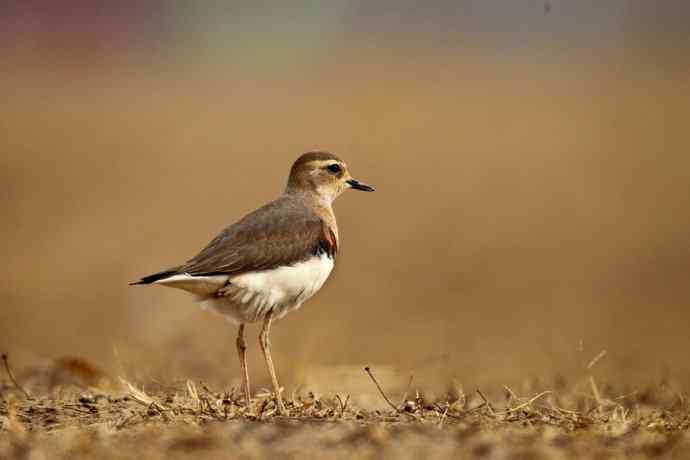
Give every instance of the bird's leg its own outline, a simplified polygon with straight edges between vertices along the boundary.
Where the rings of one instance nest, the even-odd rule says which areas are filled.
[[[271,378],[279,413],[282,414],[288,414],[282,400],[280,389],[270,351],[270,344],[269,335],[272,318],[272,314],[269,313],[266,317],[259,338],[260,345],[264,355],[269,373]]]
[[[240,324],[239,327],[236,342],[240,362],[242,377],[242,384],[245,400],[245,405],[248,410],[251,408],[251,400],[249,378],[246,356],[246,344],[244,338],[244,324]]]

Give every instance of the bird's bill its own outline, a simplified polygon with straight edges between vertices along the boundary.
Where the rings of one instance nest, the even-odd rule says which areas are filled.
[[[350,185],[350,188],[363,191],[372,192],[376,190],[372,187],[366,184],[360,182],[354,179],[351,179],[346,182]]]

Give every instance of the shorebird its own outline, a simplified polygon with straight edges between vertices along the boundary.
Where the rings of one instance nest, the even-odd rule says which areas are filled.
[[[245,324],[263,321],[259,341],[271,380],[279,413],[286,413],[270,350],[269,332],[272,322],[297,309],[322,287],[332,270],[339,245],[338,231],[332,203],[346,188],[371,192],[374,188],[352,178],[345,163],[334,154],[326,152],[309,152],[300,156],[291,167],[286,189],[281,196],[247,215],[221,232],[200,252],[185,263],[145,277],[131,284],[151,284],[177,288],[192,293],[197,300],[239,325],[236,344],[239,357],[245,403],[247,410],[252,406],[244,336]]]

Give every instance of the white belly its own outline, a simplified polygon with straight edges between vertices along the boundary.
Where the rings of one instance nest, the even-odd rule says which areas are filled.
[[[156,283],[176,287],[194,293],[203,304],[239,323],[260,321],[271,311],[275,318],[281,318],[289,312],[298,308],[322,287],[333,268],[335,262],[324,253],[299,263],[274,269],[247,273],[231,277],[223,275],[200,277],[185,274],[172,276]]]

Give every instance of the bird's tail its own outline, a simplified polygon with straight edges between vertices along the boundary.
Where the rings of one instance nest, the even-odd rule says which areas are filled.
[[[143,277],[138,281],[130,283],[128,285],[143,285],[155,283],[155,282],[169,277],[174,275],[178,273],[177,270],[168,270],[153,274]]]

